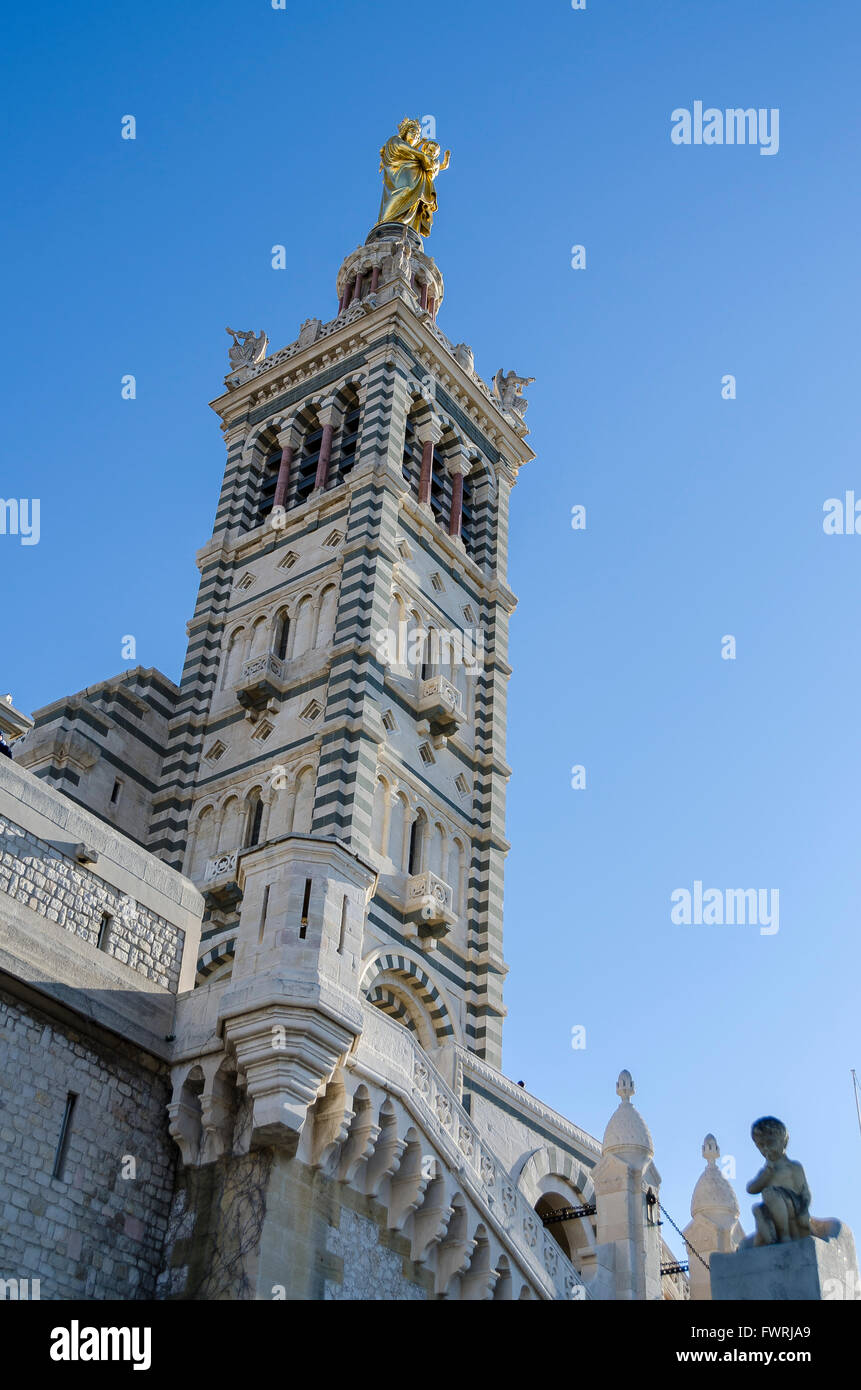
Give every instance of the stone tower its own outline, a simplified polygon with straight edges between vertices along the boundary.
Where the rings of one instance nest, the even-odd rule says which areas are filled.
[[[707,1134],[702,1144],[702,1155],[707,1163],[695,1186],[691,1201],[691,1220],[685,1228],[683,1234],[688,1252],[690,1296],[694,1301],[711,1300],[709,1263],[713,1252],[733,1252],[745,1236],[739,1218],[739,1203],[734,1190],[718,1165],[720,1150],[715,1135]]]
[[[194,880],[207,898],[199,978],[219,979],[233,972],[247,857],[267,866],[259,911],[296,878],[297,836],[311,837],[307,858],[331,857],[333,882],[341,883],[344,849],[361,861],[372,887],[361,944],[360,995],[406,1025],[432,1055],[453,1040],[499,1067],[503,1013],[503,890],[508,619],[516,603],[506,583],[509,494],[521,464],[535,457],[524,440],[523,402],[501,383],[490,389],[476,374],[470,348],[450,343],[436,323],[445,293],[442,275],[417,234],[399,224],[383,223],[343,262],[337,277],[337,314],[327,322],[307,319],[294,343],[265,358],[234,366],[213,406],[221,420],[228,454],[212,537],[197,556],[201,581],[148,840],[149,848]],[[282,867],[275,846],[289,836]]]

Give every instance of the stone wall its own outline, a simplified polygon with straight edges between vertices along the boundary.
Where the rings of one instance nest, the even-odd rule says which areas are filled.
[[[410,1241],[387,1228],[385,1207],[295,1158],[266,1148],[241,1156],[230,1156],[201,1168],[180,1170],[165,1250],[165,1267],[158,1284],[159,1295],[169,1299],[289,1301],[350,1300],[421,1300],[433,1297],[433,1274],[409,1260]]]
[[[0,1279],[40,1280],[40,1299],[146,1299],[154,1296],[173,1182],[175,1149],[167,1132],[166,1105],[169,1095],[167,1067],[110,1034],[104,1040],[64,1024],[6,992],[0,993]],[[51,1177],[69,1092],[77,1094],[60,1178]]]
[[[10,896],[92,944],[98,944],[103,916],[107,913],[111,919],[102,947],[106,953],[158,984],[175,992],[178,986],[183,946],[183,932],[55,847],[0,814],[0,893]]]

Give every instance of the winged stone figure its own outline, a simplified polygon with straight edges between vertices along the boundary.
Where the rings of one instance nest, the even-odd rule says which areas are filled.
[[[256,337],[252,331],[237,331],[227,327],[226,331],[233,339],[233,343],[228,352],[231,369],[237,370],[243,367],[254,367],[264,360],[269,342],[267,335],[262,330]]]
[[[523,394],[524,387],[534,382],[535,378],[520,377],[512,370],[505,376],[500,368],[493,379],[493,388],[494,394],[504,412],[518,415],[522,420],[528,407],[528,402]]]

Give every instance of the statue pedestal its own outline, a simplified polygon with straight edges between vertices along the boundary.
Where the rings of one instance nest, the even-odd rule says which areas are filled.
[[[733,1253],[712,1253],[710,1259],[711,1296],[713,1301],[813,1301],[861,1299],[861,1292],[854,1241],[851,1230],[837,1221],[814,1222],[823,1234],[774,1245],[756,1247],[743,1245]]]

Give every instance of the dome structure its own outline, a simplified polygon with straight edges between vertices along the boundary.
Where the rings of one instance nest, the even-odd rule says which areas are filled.
[[[635,1092],[634,1082],[630,1072],[624,1069],[619,1075],[616,1091],[620,1098],[620,1103],[608,1122],[603,1138],[603,1152],[616,1154],[641,1166],[654,1155],[654,1147],[652,1137],[646,1124],[639,1112],[632,1104],[631,1098]]]
[[[701,1149],[706,1162],[706,1167],[698,1180],[693,1192],[691,1202],[691,1214],[693,1218],[703,1215],[719,1226],[732,1226],[739,1216],[739,1205],[735,1191],[716,1164],[721,1152],[714,1135],[707,1133]]]

